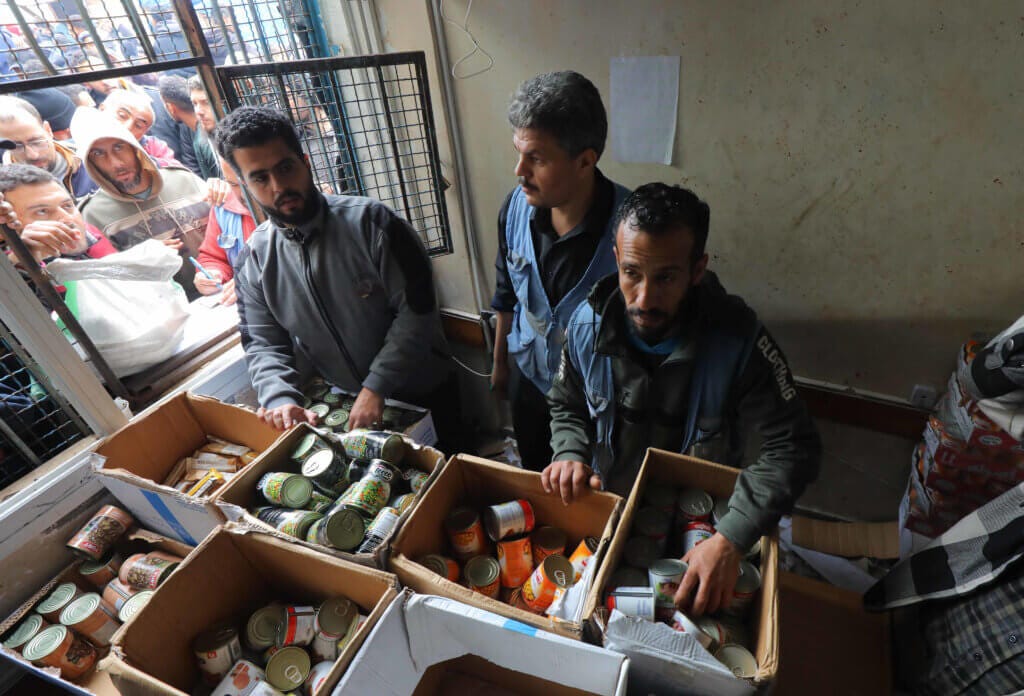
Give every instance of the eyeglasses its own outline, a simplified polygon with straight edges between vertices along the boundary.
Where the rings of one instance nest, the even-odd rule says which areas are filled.
[[[15,146],[12,151],[15,152],[22,152],[29,148],[35,151],[37,151],[46,147],[50,144],[50,139],[43,137],[37,137],[26,142],[12,141]]]

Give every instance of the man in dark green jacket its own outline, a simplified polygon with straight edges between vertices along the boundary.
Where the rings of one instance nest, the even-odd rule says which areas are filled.
[[[625,495],[631,489],[647,447],[681,452],[694,448],[698,454],[738,468],[743,460],[741,423],[758,426],[762,442],[758,460],[742,471],[715,535],[685,555],[689,568],[677,595],[677,602],[698,615],[728,605],[745,550],[774,527],[817,474],[821,450],[817,431],[798,396],[784,355],[753,312],[739,297],[727,295],[714,274],[706,271],[709,207],[688,189],[649,183],[628,196],[617,214],[616,255],[618,274],[602,279],[570,320],[560,365],[550,392],[553,462],[541,474],[545,488],[569,502],[591,485]]]

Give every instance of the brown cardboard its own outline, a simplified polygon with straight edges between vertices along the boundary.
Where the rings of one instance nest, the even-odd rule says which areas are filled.
[[[892,693],[892,680],[890,615],[886,613],[867,613],[863,608],[862,598],[859,594],[787,572],[781,572],[779,578],[780,608],[780,631],[786,637],[781,646],[782,657],[776,687],[776,693],[798,696],[827,693],[842,696]]]
[[[795,545],[824,553],[851,558],[867,557],[880,558],[899,558],[899,527],[897,522],[865,523],[833,522],[792,515],[792,538]]]
[[[379,568],[385,568],[384,556],[388,545],[388,539],[373,553],[351,553],[311,543],[281,534],[273,527],[257,518],[249,512],[253,507],[266,504],[257,488],[257,483],[265,473],[279,471],[299,473],[302,467],[290,458],[290,454],[301,439],[312,430],[303,424],[290,431],[257,461],[253,462],[222,488],[217,497],[217,504],[226,519],[258,529],[320,552],[327,553],[352,562]],[[406,439],[410,450],[400,464],[404,468],[413,467],[430,475],[420,492],[414,505],[401,515],[391,538],[395,535],[439,474],[445,463],[442,452],[431,447],[416,444]]]
[[[442,696],[450,694],[489,694],[499,696],[544,694],[548,696],[585,696],[588,692],[500,666],[476,655],[467,655],[431,666],[424,675],[412,696]]]
[[[582,636],[583,625],[531,613],[477,593],[437,575],[415,561],[430,553],[450,554],[444,521],[450,512],[459,505],[468,505],[478,509],[520,498],[528,500],[533,506],[538,526],[549,525],[565,530],[569,540],[567,554],[571,552],[583,537],[594,536],[601,541],[594,561],[599,565],[615,531],[622,507],[622,498],[609,493],[590,491],[569,506],[564,505],[559,496],[546,493],[541,485],[540,474],[466,455],[453,456],[392,541],[389,565],[403,583],[420,593],[444,596],[547,630],[578,639]],[[584,605],[584,618],[591,614],[599,599],[596,583]]]
[[[273,600],[315,604],[331,596],[343,595],[354,601],[369,618],[340,656],[325,685],[325,694],[332,688],[396,592],[397,582],[395,575],[353,564],[250,529],[230,525],[211,534],[158,590],[147,605],[115,637],[111,654],[103,660],[100,668],[110,673],[121,694],[163,694],[188,695],[200,678],[191,646],[194,637],[218,621],[231,619],[241,628],[250,613]]]
[[[652,448],[648,450],[622,514],[619,533],[615,535],[605,560],[599,570],[595,586],[600,596],[623,556],[635,513],[641,506],[641,500],[646,486],[652,483],[667,484],[677,488],[686,487],[701,488],[716,497],[729,497],[734,489],[739,470],[691,457]],[[761,565],[762,589],[751,611],[750,618],[752,634],[757,636],[754,654],[758,662],[758,669],[754,681],[756,685],[766,687],[775,679],[779,662],[779,637],[778,622],[779,610],[777,580],[778,574],[778,530],[761,540]]]

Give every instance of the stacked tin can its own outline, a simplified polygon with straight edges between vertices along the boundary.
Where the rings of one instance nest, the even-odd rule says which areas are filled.
[[[332,387],[323,378],[314,378],[304,390],[305,400],[303,406],[317,414],[320,424],[336,433],[344,433],[349,431],[348,422],[356,397]],[[401,432],[423,418],[423,412],[387,405],[383,410],[380,426],[383,431]]]

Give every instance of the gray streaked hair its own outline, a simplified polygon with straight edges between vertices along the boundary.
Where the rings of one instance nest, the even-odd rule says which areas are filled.
[[[576,157],[587,149],[593,149],[600,158],[604,149],[608,128],[606,112],[599,92],[593,83],[581,74],[573,71],[559,71],[538,75],[523,82],[514,93],[508,111],[508,120],[513,128],[528,128],[542,130],[553,136],[570,157]]]

